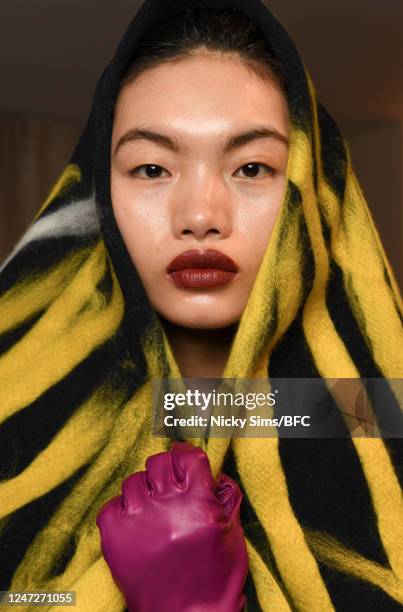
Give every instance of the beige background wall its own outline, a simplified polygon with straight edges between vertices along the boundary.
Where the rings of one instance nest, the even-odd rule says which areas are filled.
[[[80,127],[74,122],[0,115],[0,260],[4,259],[31,221],[69,158],[80,134]]]
[[[359,132],[348,138],[354,166],[387,253],[393,268],[398,276],[401,288],[403,284],[403,259],[402,246],[403,224],[403,122],[394,122],[375,126]]]

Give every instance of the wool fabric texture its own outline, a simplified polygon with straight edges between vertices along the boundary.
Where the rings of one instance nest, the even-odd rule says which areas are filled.
[[[0,270],[0,334],[0,562],[1,588],[22,591],[49,589],[77,591],[77,612],[122,612],[126,606],[102,556],[95,515],[104,502],[119,493],[123,478],[143,468],[148,455],[170,449],[172,440],[152,436],[151,387],[154,378],[181,376],[162,328],[149,301],[113,218],[110,195],[110,147],[114,107],[121,79],[142,36],[160,19],[196,4],[192,1],[147,0],[134,18],[98,84],[88,123],[65,171],[34,220]],[[400,378],[403,372],[402,303],[397,284],[353,169],[348,148],[336,125],[317,98],[312,81],[287,33],[267,8],[257,0],[214,0],[197,3],[207,7],[235,8],[243,12],[259,26],[284,69],[291,125],[291,137],[285,199],[234,340],[223,377],[276,378]],[[338,439],[241,438],[188,440],[206,449],[215,477],[221,469],[240,484],[244,498],[241,515],[251,564],[246,590],[249,612],[318,612],[370,610],[399,611],[403,602],[403,518],[399,438],[346,437]],[[337,409],[341,428],[346,427],[340,407],[329,389],[328,400]],[[382,405],[371,403],[376,419],[382,423]],[[28,604],[17,609],[31,610]]]

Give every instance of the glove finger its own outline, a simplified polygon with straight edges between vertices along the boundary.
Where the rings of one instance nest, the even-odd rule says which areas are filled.
[[[175,442],[170,449],[174,471],[179,481],[182,476],[185,487],[198,488],[214,492],[216,485],[215,480],[212,474],[208,456],[202,449],[186,442]]]
[[[243,498],[241,490],[237,483],[225,474],[221,472],[218,477],[217,482],[217,486],[215,492],[217,498],[223,506],[226,516],[230,516],[232,514],[234,516],[239,515],[240,507]]]
[[[126,537],[125,532],[122,528],[120,517],[125,514],[122,495],[118,495],[109,500],[101,509],[97,515],[96,522],[100,532],[101,548],[103,556],[110,568],[112,573],[117,561],[116,550],[122,549]]]
[[[147,497],[150,493],[148,489],[146,478],[146,471],[139,471],[127,477],[122,483],[122,487],[123,503],[126,510],[130,512],[142,507],[143,507]]]
[[[122,497],[123,496],[119,495],[112,498],[105,503],[103,505],[98,512],[96,518],[96,523],[101,532],[103,528],[108,528],[108,526],[112,522],[113,524],[116,520],[116,516],[121,513],[124,509]]]
[[[172,465],[172,456],[170,452],[161,452],[148,457],[145,464],[147,475],[147,479],[153,490],[151,494],[163,494],[173,490],[173,488],[181,485],[177,480]]]

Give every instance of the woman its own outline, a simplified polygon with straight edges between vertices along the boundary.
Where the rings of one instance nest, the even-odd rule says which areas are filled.
[[[259,1],[207,2],[208,7],[237,9],[258,25],[266,41],[264,78],[257,78],[256,63],[232,57],[182,58],[172,64],[157,60],[153,69],[136,64],[136,50],[157,21],[179,11],[181,3],[147,1],[133,21],[98,86],[90,120],[68,168],[2,272],[3,356],[0,362],[4,480],[0,489],[4,583],[15,590],[76,589],[79,610],[123,610],[125,604],[102,557],[95,519],[101,505],[119,492],[122,480],[144,468],[146,458],[170,449],[170,440],[151,436],[151,383],[154,378],[175,376],[372,378],[401,376],[401,303],[395,281],[351,167],[348,150],[331,119],[316,99],[314,89],[287,34]],[[347,438],[335,440],[241,439],[192,440],[207,452],[214,477],[222,470],[241,486],[243,497],[240,519],[246,535],[251,575],[246,593],[251,610],[315,610],[399,609],[402,602],[401,505],[394,440]],[[198,79],[214,90],[211,74],[225,75],[225,86],[215,90],[215,102],[201,118],[199,99],[190,97],[176,119],[187,109],[189,121],[168,125],[190,150],[189,155],[137,147],[140,139],[117,147],[132,120],[132,108],[148,110],[156,123],[158,107],[173,112],[181,100],[164,98],[173,73],[181,91],[197,92]],[[238,266],[239,276],[218,287],[184,287],[198,278],[182,273],[182,287],[157,272],[188,248],[197,244],[218,249]],[[220,108],[238,77],[240,101],[253,97],[252,117],[274,122],[284,142],[275,146],[257,138],[250,155],[232,158],[212,149],[213,126],[221,142],[241,121],[236,93]],[[254,214],[240,210],[251,202],[260,215],[259,227],[253,230]],[[143,185],[145,165],[158,185]],[[133,220],[141,221],[141,236],[132,237]],[[139,245],[142,239],[149,250],[147,261]],[[161,241],[168,236],[167,252],[161,255]],[[134,200],[140,204],[133,214],[128,208]],[[381,420],[381,406],[373,405],[377,418]],[[21,385],[21,371],[29,374]],[[165,283],[159,296],[158,282]],[[268,106],[256,103],[264,97]]]

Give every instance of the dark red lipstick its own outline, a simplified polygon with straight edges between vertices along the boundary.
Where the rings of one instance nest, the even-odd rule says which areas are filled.
[[[202,252],[195,250],[189,250],[174,258],[167,268],[168,273],[177,286],[188,288],[211,288],[224,286],[230,282],[237,274],[238,268],[233,260],[219,251],[212,249],[208,249]]]

